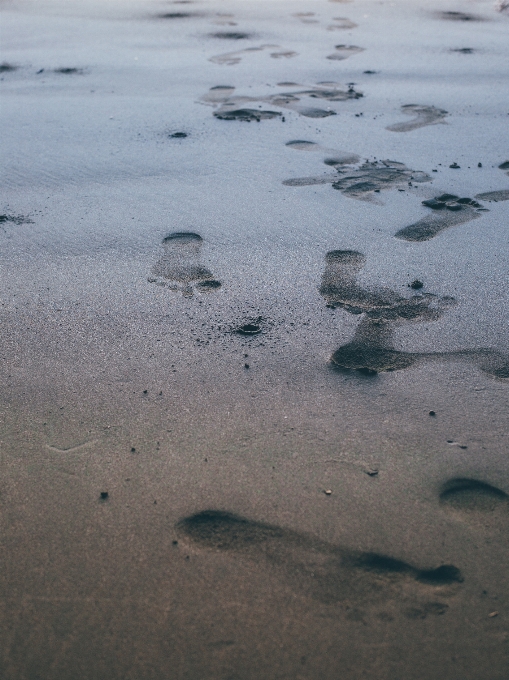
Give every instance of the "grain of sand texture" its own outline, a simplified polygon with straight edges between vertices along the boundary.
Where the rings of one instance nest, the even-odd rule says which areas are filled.
[[[0,677],[8,680],[504,680],[509,676],[509,516],[508,93],[509,15],[506,3],[483,0],[257,0],[166,1],[160,0],[3,0],[0,81],[2,96],[1,294],[0,509],[1,540]]]

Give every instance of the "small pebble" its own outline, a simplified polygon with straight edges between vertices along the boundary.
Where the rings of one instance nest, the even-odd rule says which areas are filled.
[[[109,493],[106,491],[100,493],[100,500],[103,501],[107,500],[109,496]]]
[[[325,495],[330,495],[332,494],[332,490],[328,489],[326,490],[324,490]]]
[[[432,417],[436,416],[436,412],[434,411],[429,411],[429,416],[433,416]]]
[[[493,618],[497,616],[499,613],[498,611],[495,611],[491,612],[488,616],[490,617],[488,618]]]
[[[424,284],[420,280],[416,279],[408,286],[412,288],[413,289],[419,289],[423,288]]]
[[[460,169],[460,166],[455,162],[449,166],[449,168],[456,169]]]
[[[480,161],[478,164],[479,169],[480,168],[482,167],[482,163]]]

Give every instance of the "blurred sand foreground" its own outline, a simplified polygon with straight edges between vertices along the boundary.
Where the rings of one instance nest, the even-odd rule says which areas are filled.
[[[509,389],[507,56],[509,51],[509,14],[490,0],[415,0],[332,2],[321,0],[95,1],[2,1],[2,145],[0,385],[1,677],[10,680],[506,680],[509,667],[509,479],[507,421]]]

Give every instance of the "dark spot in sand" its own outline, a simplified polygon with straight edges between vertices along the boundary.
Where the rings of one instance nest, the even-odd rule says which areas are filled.
[[[221,110],[213,113],[216,118],[223,120],[235,120],[249,122],[254,121],[258,122],[262,120],[275,118],[282,115],[280,112],[264,110],[249,109],[245,108],[246,109],[226,110]]]
[[[80,68],[71,67],[63,67],[65,68],[60,68],[54,69],[54,73],[70,75],[77,74],[83,74],[84,70]]]
[[[19,67],[15,65],[11,64],[7,62],[4,62],[0,64],[0,73],[11,72],[17,70],[18,70]]]
[[[454,52],[464,54],[471,54],[475,52],[476,51],[472,48],[458,48],[456,49],[451,49],[451,52]]]
[[[180,139],[188,137],[188,133],[184,132],[177,132],[169,134],[169,138]]]
[[[461,166],[460,166],[455,162],[449,166],[449,168],[454,169],[460,169]]]
[[[433,417],[436,416],[436,412],[434,411],[429,411],[429,416]]]
[[[100,499],[101,501],[105,501],[108,500],[109,496],[109,493],[106,491],[102,491],[104,492],[100,492]]]
[[[220,39],[233,40],[237,40],[253,38],[255,34],[240,32],[217,32],[209,35],[212,37]]]
[[[508,170],[509,168],[509,161],[506,161],[502,163],[497,167],[500,169],[504,170]]]
[[[371,70],[367,70],[362,72],[365,74],[376,74],[379,72]]]
[[[237,334],[248,336],[256,335],[262,332],[262,323],[263,319],[260,317],[244,324],[234,329]]]
[[[136,452],[136,448],[134,447],[131,448],[131,453],[135,453]]]
[[[181,19],[194,17],[201,16],[196,13],[180,12],[171,12],[169,13],[165,13],[157,15],[156,18],[163,19]]]
[[[408,284],[410,288],[415,289],[419,289],[423,288],[424,284],[420,280],[416,279],[412,282],[413,283]]]

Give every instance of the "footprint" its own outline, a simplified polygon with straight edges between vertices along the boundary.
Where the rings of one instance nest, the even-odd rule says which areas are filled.
[[[402,113],[415,116],[411,121],[398,123],[386,127],[387,130],[398,132],[407,132],[422,127],[439,123],[443,123],[443,118],[447,115],[447,111],[432,106],[416,105],[405,105],[401,107]]]
[[[394,349],[393,333],[398,323],[438,320],[448,309],[456,304],[453,297],[439,297],[429,293],[405,298],[387,288],[366,288],[359,286],[356,279],[366,261],[364,255],[356,251],[343,251],[337,250],[328,252],[325,258],[325,269],[319,291],[329,307],[342,309],[351,314],[364,314],[355,332],[353,340],[337,349],[331,357],[332,364],[342,370],[355,370],[362,374],[373,376],[381,372],[400,370],[412,366],[418,362],[442,359],[470,361],[485,373],[497,378],[509,379],[509,357],[489,348],[443,352],[406,352]]]
[[[231,52],[214,56],[209,59],[210,62],[227,65],[234,65],[240,62],[245,54],[248,54],[254,52],[258,52],[269,49],[280,49],[278,45],[267,44],[256,47],[252,47],[241,50],[235,52]],[[297,52],[287,51],[281,51],[277,52],[273,52],[269,55],[274,58],[278,58],[285,57],[289,58],[297,55]]]
[[[328,26],[327,30],[331,31],[338,30],[346,30],[355,28],[359,25],[345,17],[334,17],[333,20],[335,23]]]
[[[498,525],[509,519],[509,496],[501,490],[484,482],[467,478],[458,478],[450,480],[444,485],[440,494],[440,503],[442,507],[458,518],[472,524],[483,525],[493,524]]]
[[[481,200],[494,201],[504,201],[509,200],[509,190],[496,190],[498,191],[487,192],[478,194],[474,197]],[[498,166],[498,168],[505,171],[509,169],[509,161],[505,161]],[[505,173],[509,176],[509,171]]]
[[[194,12],[167,12],[156,15],[156,18],[160,19],[169,20],[174,20],[192,18],[201,17],[205,16],[203,14]]]
[[[293,140],[286,143],[286,146],[296,150],[313,151],[329,154],[324,160],[324,164],[331,166],[340,166],[348,164],[354,164],[359,162],[359,156],[356,154],[324,147],[312,141],[298,140]]]
[[[12,72],[13,71],[17,70],[20,68],[18,66],[4,61],[0,65],[0,73]]]
[[[58,68],[53,70],[54,73],[67,75],[71,75],[84,74],[85,70],[81,68],[71,67],[61,67],[63,68]]]
[[[0,224],[11,223],[18,225],[27,224],[32,224],[35,222],[27,216],[21,215],[0,214]]]
[[[319,20],[311,18],[316,16],[317,15],[313,12],[298,12],[300,13],[295,13],[291,16],[298,18],[302,23],[310,24],[314,24],[319,23]]]
[[[343,60],[348,58],[353,55],[361,52],[365,49],[357,46],[351,45],[336,45],[335,48],[336,52],[332,54],[327,56],[327,59],[334,60]]]
[[[175,232],[168,235],[163,241],[164,254],[152,269],[152,276],[147,280],[175,291],[180,290],[184,296],[192,296],[195,290],[199,292],[208,292],[216,290],[221,287],[221,282],[215,279],[210,271],[200,263],[200,255],[203,239],[198,234],[191,232]],[[195,284],[194,289],[191,284]]]
[[[509,200],[509,190],[499,190],[495,191],[482,193],[476,195],[475,198],[482,200],[491,201],[504,201]]]
[[[282,114],[272,111],[259,111],[250,108],[244,109],[245,103],[261,102],[292,110],[306,117],[315,118],[327,117],[336,114],[334,110],[307,106],[301,103],[302,98],[323,99],[332,102],[358,98],[364,96],[355,90],[353,86],[349,86],[348,91],[337,89],[337,83],[318,83],[318,84],[309,88],[262,96],[234,96],[234,86],[216,86],[210,89],[208,93],[200,99],[204,103],[220,107],[213,115],[221,119],[230,120],[234,119],[245,120],[250,120],[266,118],[272,118]],[[249,111],[249,114],[232,115],[236,110]],[[285,86],[300,88],[304,87],[294,83],[286,83]],[[267,114],[263,116],[252,117],[254,112]]]
[[[256,36],[252,33],[238,32],[217,32],[209,34],[210,36],[215,38],[227,40],[238,40],[254,38]]]
[[[213,113],[216,118],[224,120],[236,120],[249,122],[254,121],[260,122],[261,120],[270,119],[282,116],[280,112],[265,110],[261,110],[245,108],[230,110],[221,110]]]
[[[447,228],[468,222],[479,217],[481,211],[486,211],[481,205],[471,198],[463,198],[450,194],[444,194],[430,200],[424,200],[422,204],[432,209],[433,213],[415,223],[400,230],[395,234],[396,238],[409,241],[416,241],[420,242],[429,240]],[[487,194],[480,194],[475,198],[485,198]]]
[[[231,20],[235,18],[233,14],[227,13],[217,13],[216,16],[219,17],[212,22],[217,25],[235,26],[238,24],[234,21]]]
[[[408,618],[424,618],[428,615],[443,615],[449,606],[436,598],[446,599],[455,595],[461,588],[463,578],[459,569],[451,564],[429,569],[422,569],[388,556],[367,552],[358,552],[330,544],[313,537],[276,526],[254,521],[223,511],[207,510],[181,520],[175,527],[179,540],[197,549],[229,553],[234,558],[249,559],[278,574],[296,591],[327,605],[340,605],[349,619],[363,620],[365,616],[390,617],[387,608]]]
[[[337,174],[326,176],[298,178],[282,181],[285,186],[302,186],[329,183],[347,197],[379,204],[381,203],[374,195],[382,190],[396,188],[400,186],[408,186],[409,182],[421,183],[431,181],[431,177],[424,172],[411,170],[401,163],[395,161],[385,160],[364,163],[357,168],[348,170],[337,167]]]
[[[509,175],[509,166],[509,161],[505,161],[498,166],[499,169],[506,170],[508,171],[506,174]]]
[[[484,21],[483,17],[477,15],[456,11],[443,11],[435,13],[437,14],[435,15],[444,20],[456,21],[461,22],[465,22]]]

